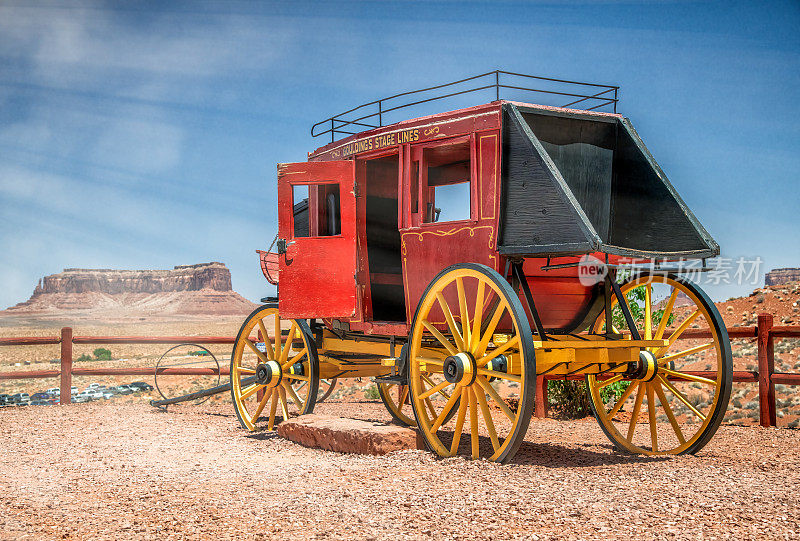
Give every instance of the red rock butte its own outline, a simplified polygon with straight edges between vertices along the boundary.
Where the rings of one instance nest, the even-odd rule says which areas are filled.
[[[232,290],[230,271],[222,262],[212,262],[192,265],[179,265],[170,270],[133,270],[69,268],[60,273],[46,276],[40,280],[29,300],[3,311],[2,315],[51,316],[82,313],[87,316],[108,315],[126,316],[191,314],[196,315],[231,315],[246,314],[256,306]]]
[[[766,273],[765,278],[765,286],[777,285],[792,282],[800,281],[800,268],[778,268]]]

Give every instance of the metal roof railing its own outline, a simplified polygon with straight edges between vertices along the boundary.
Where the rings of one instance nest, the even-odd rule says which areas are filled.
[[[455,81],[417,90],[400,93],[363,104],[314,124],[311,129],[312,138],[329,134],[333,143],[339,135],[351,135],[359,133],[343,129],[351,126],[372,129],[384,126],[384,118],[386,114],[401,109],[421,104],[465,94],[493,89],[495,99],[500,100],[502,90],[512,90],[557,96],[573,99],[560,107],[569,107],[584,103],[589,106],[583,110],[593,110],[608,106],[616,114],[619,86],[607,85],[536,76],[497,70]],[[536,88],[525,86],[519,80],[533,80],[545,86],[549,85],[554,88]],[[444,89],[444,94],[422,98],[419,94]],[[477,86],[457,90],[452,87],[469,83]],[[409,103],[404,103],[400,98],[414,96]]]

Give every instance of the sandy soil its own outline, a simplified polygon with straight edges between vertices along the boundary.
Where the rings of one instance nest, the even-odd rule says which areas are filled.
[[[423,451],[404,451],[381,457],[345,455],[304,448],[268,433],[249,434],[239,428],[229,405],[182,406],[163,413],[143,404],[107,402],[54,407],[0,409],[3,460],[0,475],[0,538],[144,538],[155,539],[247,537],[301,539],[477,539],[548,538],[571,539],[798,538],[800,511],[794,490],[800,481],[800,430],[723,426],[713,441],[696,457],[646,458],[616,454],[593,421],[533,421],[525,442],[512,465],[457,459],[440,460]],[[317,411],[360,418],[389,420],[380,402],[322,403]]]

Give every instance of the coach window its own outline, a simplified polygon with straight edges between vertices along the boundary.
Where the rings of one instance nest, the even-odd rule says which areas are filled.
[[[423,223],[436,223],[471,219],[470,158],[470,146],[468,138],[461,138],[458,142],[423,148],[420,184],[422,189],[420,200]]]
[[[341,231],[340,203],[339,196],[339,184],[325,184],[293,185],[293,231],[294,237],[319,237],[339,235]]]

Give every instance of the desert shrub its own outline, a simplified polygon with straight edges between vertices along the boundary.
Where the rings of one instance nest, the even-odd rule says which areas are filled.
[[[375,400],[380,398],[379,392],[377,386],[373,384],[368,387],[364,392],[364,394],[365,398]]]
[[[111,351],[105,348],[96,348],[93,353],[96,360],[111,360]]]
[[[548,384],[548,402],[555,416],[560,418],[569,419],[581,418],[591,414],[590,396],[584,380],[550,380]],[[630,383],[626,381],[620,381],[607,386],[600,391],[601,397],[604,403],[616,402],[628,387]]]
[[[572,419],[581,418],[591,414],[591,408],[589,395],[586,388],[585,382],[580,380],[552,380],[548,382],[548,401],[555,417],[559,418]]]
[[[745,409],[749,410],[753,410],[758,409],[759,405],[760,404],[756,401],[750,401],[745,405]]]
[[[740,399],[738,398],[734,398],[732,401],[732,405],[736,408],[741,409],[743,405]]]
[[[93,357],[87,354],[81,354],[76,360],[76,362],[82,362],[93,361],[94,359]]]

